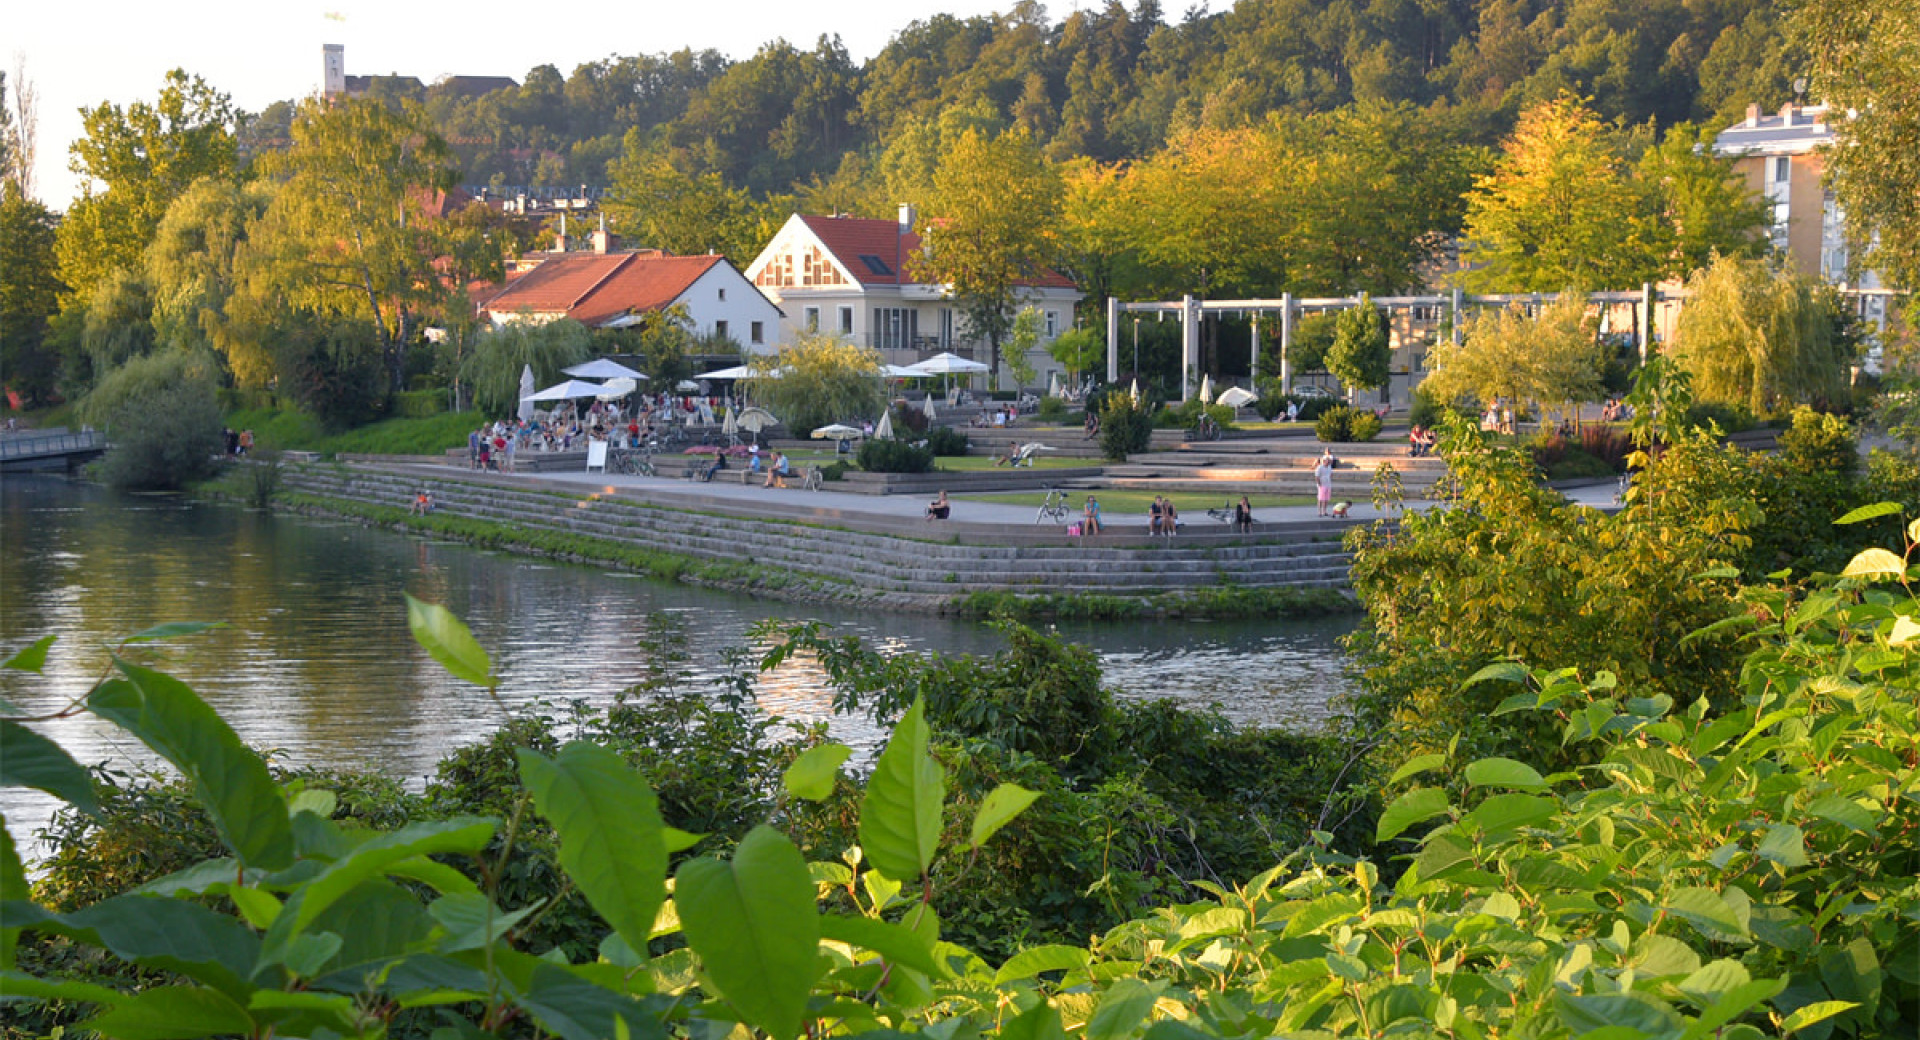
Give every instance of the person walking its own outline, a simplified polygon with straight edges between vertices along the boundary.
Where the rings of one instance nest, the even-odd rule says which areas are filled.
[[[1328,517],[1332,487],[1332,473],[1337,461],[1329,448],[1324,450],[1322,455],[1316,463],[1313,470],[1316,487],[1316,493],[1319,517]]]

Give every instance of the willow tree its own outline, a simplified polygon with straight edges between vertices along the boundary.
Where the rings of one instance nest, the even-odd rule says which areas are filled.
[[[1829,290],[1816,279],[1765,260],[1723,257],[1688,280],[1688,301],[1679,316],[1670,353],[1689,376],[1697,399],[1741,406],[1760,415],[1790,403],[1832,403],[1847,395],[1855,348]]]
[[[816,428],[839,421],[858,421],[876,416],[885,405],[881,363],[877,352],[826,333],[807,332],[776,354],[754,356],[747,362],[754,375],[745,381],[744,389],[752,401],[772,411],[793,435],[802,436]]]
[[[392,393],[403,389],[405,347],[417,336],[423,319],[447,303],[457,287],[445,285],[436,264],[459,246],[447,221],[429,214],[429,207],[451,186],[456,173],[451,152],[418,105],[397,108],[369,99],[315,99],[302,104],[291,124],[292,145],[286,151],[263,156],[260,162],[274,183],[274,199],[252,230],[247,248],[249,291],[272,313],[301,312],[364,321],[370,325]]]
[[[516,414],[519,405],[522,371],[531,367],[536,386],[548,386],[562,379],[564,369],[592,358],[592,333],[581,323],[569,318],[545,323],[515,322],[480,334],[462,365],[460,377],[472,387],[475,407],[490,417],[505,418]]]
[[[1489,402],[1500,399],[1562,405],[1595,399],[1602,393],[1605,353],[1583,295],[1567,291],[1535,317],[1518,305],[1479,314],[1467,323],[1461,344],[1443,338],[1432,346],[1429,355],[1430,372],[1421,385],[1443,400]]]
[[[155,337],[161,345],[186,349],[207,347],[222,355],[236,381],[243,386],[264,386],[274,375],[272,359],[263,346],[259,323],[244,299],[236,299],[236,264],[250,224],[264,213],[272,196],[258,184],[239,185],[223,178],[208,177],[197,181],[168,208],[145,252],[143,266]]]

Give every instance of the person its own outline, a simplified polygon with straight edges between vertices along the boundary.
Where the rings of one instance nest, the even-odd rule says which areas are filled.
[[[1017,449],[1014,443],[1009,441],[1005,448],[1004,452],[994,457],[994,467],[1014,465],[1017,453]]]
[[[1085,411],[1085,439],[1092,440],[1098,436],[1100,427],[1098,412],[1089,406]]]
[[[416,494],[415,500],[410,508],[410,515],[425,515],[427,511],[428,495],[424,489],[420,489]]]
[[[1287,422],[1291,424],[1297,421],[1300,409],[1300,403],[1296,400],[1290,400],[1287,405],[1286,414]]]
[[[238,434],[230,427],[223,429],[223,437],[225,452],[228,456],[236,456],[238,449]]]
[[[748,471],[750,475],[760,475],[763,471],[763,461],[757,444],[749,448],[749,464]]]
[[[702,482],[711,482],[717,473],[727,469],[726,456],[724,450],[715,453],[712,463],[706,468],[702,476]]]
[[[239,436],[239,455],[244,456],[250,455],[254,444],[254,435],[252,429],[243,429]]]
[[[768,467],[763,487],[768,488],[786,488],[785,478],[790,475],[790,468],[787,458],[783,452],[775,451]]]
[[[1173,501],[1168,497],[1163,499],[1162,510],[1162,532],[1169,537],[1176,535],[1178,531],[1178,513]]]
[[[1316,486],[1318,513],[1320,517],[1328,517],[1332,486],[1332,474],[1337,462],[1330,449],[1325,449],[1313,469]]]
[[[1423,429],[1419,424],[1415,424],[1410,427],[1408,438],[1409,448],[1409,457],[1420,457],[1424,451],[1422,441]]]
[[[500,450],[504,461],[504,471],[508,473],[514,473],[517,453],[517,438],[510,433],[502,437]]]
[[[1236,531],[1244,533],[1251,533],[1253,522],[1250,503],[1247,496],[1243,495],[1234,510],[1234,526]]]
[[[926,512],[925,519],[929,521],[949,519],[951,509],[947,490],[941,490],[936,497],[929,505]]]
[[[1149,514],[1149,535],[1157,535],[1162,533],[1163,519],[1163,496],[1156,495],[1150,503]]]
[[[1095,496],[1090,493],[1086,499],[1083,512],[1082,529],[1084,534],[1091,535],[1101,533],[1100,507]]]

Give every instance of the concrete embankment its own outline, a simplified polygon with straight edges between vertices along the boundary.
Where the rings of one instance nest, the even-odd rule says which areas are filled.
[[[1223,590],[1337,590],[1346,588],[1348,563],[1336,526],[1276,526],[1242,539],[1223,533],[1167,540],[1117,537],[1092,543],[1030,528],[942,527],[942,538],[918,537],[918,525],[896,523],[892,532],[870,518],[838,515],[830,508],[779,518],[733,515],[695,499],[665,504],[622,489],[581,490],[442,470],[331,464],[286,466],[282,486],[299,506],[520,550],[620,564],[633,551],[687,563],[653,570],[685,580],[789,600],[828,600],[926,612],[952,611],[970,594],[1158,598]],[[430,525],[405,516],[406,508],[423,486],[432,489],[437,509]]]

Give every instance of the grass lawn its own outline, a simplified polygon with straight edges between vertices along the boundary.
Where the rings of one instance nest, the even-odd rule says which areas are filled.
[[[314,417],[295,410],[257,409],[232,412],[223,420],[235,430],[252,429],[260,448],[338,453],[437,455],[449,449],[465,446],[468,433],[480,425],[482,418],[477,412],[445,413],[429,417],[387,419],[338,434],[327,435]]]
[[[951,472],[980,472],[996,469],[993,456],[950,456],[937,458],[936,469]],[[1063,469],[1102,466],[1103,462],[1099,458],[1067,457],[1037,453],[1034,457],[1034,469]]]
[[[1151,491],[1094,491],[1105,513],[1146,514],[1155,495]],[[1193,492],[1174,492],[1165,496],[1172,500],[1182,519],[1191,522],[1195,515],[1205,520],[1205,510],[1238,500],[1238,496]],[[1045,491],[1028,492],[955,494],[952,498],[1000,504],[1038,507],[1045,499]],[[1306,496],[1250,495],[1249,500],[1256,512],[1263,507],[1308,506],[1315,504],[1315,499]],[[1070,494],[1076,509],[1084,501],[1085,491],[1074,490]]]

